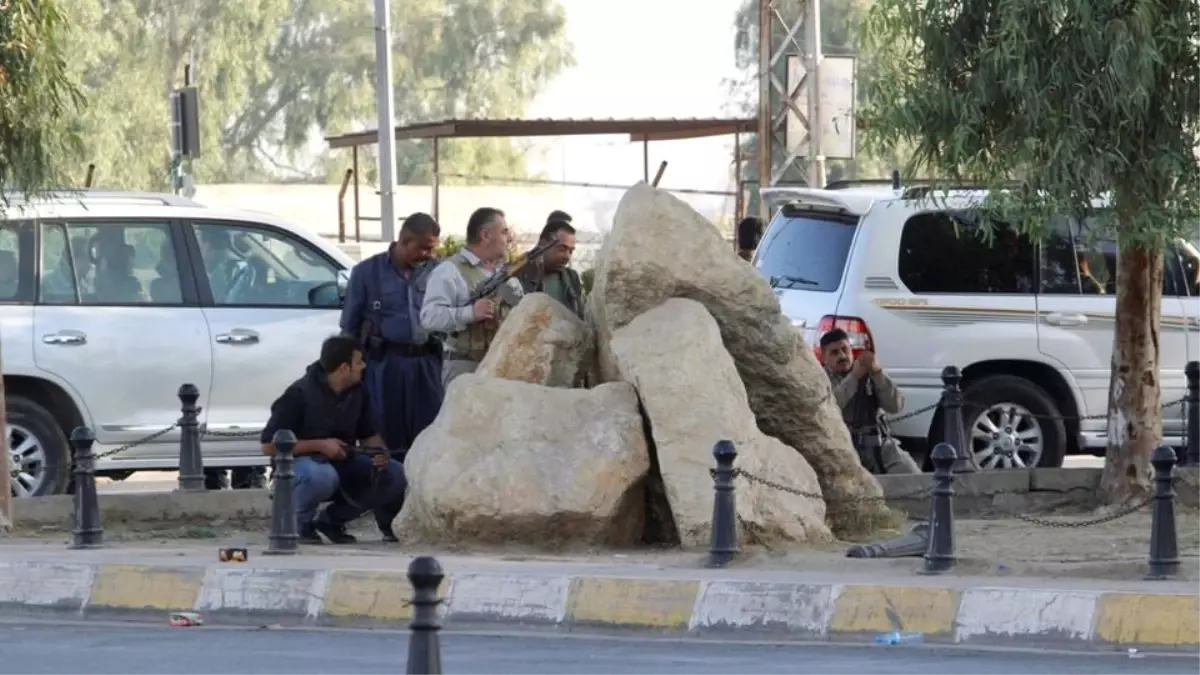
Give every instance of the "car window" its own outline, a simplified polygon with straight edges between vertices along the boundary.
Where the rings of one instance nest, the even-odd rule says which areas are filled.
[[[309,292],[318,287],[328,288],[329,292],[315,305],[326,306],[337,302],[336,281],[338,268],[314,247],[297,237],[278,231],[251,224],[215,223],[195,223],[193,227],[199,244],[205,273],[212,291],[214,304],[224,306],[313,307]]]
[[[89,221],[85,223],[43,224],[42,279],[39,301],[48,304],[80,304],[85,306],[158,305],[182,305],[182,293],[174,247],[169,224],[157,222],[122,223],[118,222],[97,223]]]
[[[1082,223],[1076,222],[1073,226],[1074,246],[1079,265],[1080,283],[1083,294],[1116,295],[1118,245],[1114,239],[1094,235],[1092,219],[1085,219]],[[1186,260],[1187,251],[1180,245],[1170,245],[1164,253],[1164,267],[1162,293],[1164,297],[1188,296],[1189,289]]]
[[[990,293],[1027,294],[1034,293],[1035,245],[1017,233],[1011,225],[1001,222],[990,223],[991,238],[986,237],[987,229],[978,214],[964,212],[930,212],[914,215],[905,223],[900,240],[898,270],[902,282],[914,293],[986,294]]]
[[[754,258],[754,266],[774,287],[827,292],[835,291],[840,285],[857,225],[858,218],[806,214],[796,215],[785,208],[778,213],[765,234]]]
[[[1200,296],[1200,251],[1190,243],[1182,240],[1176,243],[1175,250],[1179,267],[1179,280],[1181,291],[1179,295],[1186,295],[1193,298]]]
[[[1079,269],[1079,259],[1067,219],[1057,219],[1051,226],[1041,246],[1041,259],[1040,294],[1062,294],[1077,295],[1081,293],[1081,287]]]
[[[34,274],[34,229],[31,223],[21,221],[0,222],[0,303],[30,303],[33,298]]]

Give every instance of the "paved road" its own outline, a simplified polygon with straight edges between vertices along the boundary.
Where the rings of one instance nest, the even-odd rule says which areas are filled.
[[[948,674],[1021,673],[1025,675],[1087,673],[1197,673],[1200,663],[1196,657],[1149,656],[1133,660],[1124,654],[1070,654],[1045,652],[977,651],[916,645],[892,647],[875,646],[783,645],[590,637],[574,635],[485,635],[449,632],[442,635],[444,672],[449,673],[681,673],[883,673]],[[405,668],[407,634],[392,632],[307,631],[156,627],[102,624],[28,624],[0,623],[0,674],[106,673],[275,673],[295,675],[310,673],[402,673]]]

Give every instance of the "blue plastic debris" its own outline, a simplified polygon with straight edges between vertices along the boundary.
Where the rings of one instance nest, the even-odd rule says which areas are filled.
[[[906,632],[895,631],[891,632],[878,634],[875,638],[875,644],[892,645],[923,643],[924,634],[920,632]]]

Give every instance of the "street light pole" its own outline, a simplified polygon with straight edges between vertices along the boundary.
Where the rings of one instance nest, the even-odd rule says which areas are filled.
[[[390,21],[390,0],[375,0],[376,83],[378,118],[379,173],[381,239],[385,242],[394,241],[396,222],[394,204],[396,160],[395,153],[394,91],[392,79]]]

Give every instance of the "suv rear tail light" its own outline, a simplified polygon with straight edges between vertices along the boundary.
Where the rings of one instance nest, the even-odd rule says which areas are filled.
[[[817,330],[817,339],[814,345],[815,357],[819,363],[822,357],[820,345],[820,337],[826,333],[836,328],[840,328],[846,332],[855,358],[864,351],[875,351],[872,335],[865,321],[858,317],[830,315],[821,317]]]

